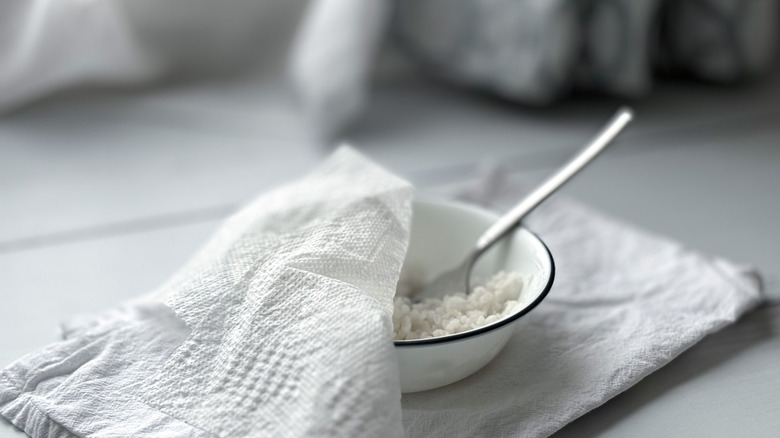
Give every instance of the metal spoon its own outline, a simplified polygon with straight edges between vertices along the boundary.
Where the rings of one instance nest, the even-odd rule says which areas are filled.
[[[499,219],[481,235],[473,249],[462,263],[453,269],[442,274],[413,296],[416,301],[435,297],[440,298],[446,295],[464,291],[469,294],[471,272],[475,263],[482,254],[494,244],[521,224],[521,220],[582,169],[604,150],[633,118],[633,111],[627,107],[622,107],[586,147],[576,154],[572,159],[527,196],[514,208]]]

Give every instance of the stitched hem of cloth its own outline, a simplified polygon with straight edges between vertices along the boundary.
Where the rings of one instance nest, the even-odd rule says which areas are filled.
[[[51,438],[77,438],[81,436],[76,434],[60,423],[54,420],[31,400],[26,395],[22,390],[12,383],[8,376],[3,373],[0,376],[0,394],[7,391],[16,395],[13,399],[5,401],[0,407],[0,414],[15,426],[31,436]],[[8,405],[14,401],[16,402],[14,412],[8,412]],[[25,397],[26,400],[21,400],[20,397]]]

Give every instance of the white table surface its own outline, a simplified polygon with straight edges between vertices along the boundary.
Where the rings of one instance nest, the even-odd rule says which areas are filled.
[[[52,98],[0,120],[0,366],[58,339],[58,322],[76,313],[98,311],[158,286],[186,260],[231,211],[266,189],[302,175],[331,151],[309,140],[278,87],[237,80],[231,83],[200,83],[134,92],[80,92]],[[616,146],[564,191],[607,212],[701,250],[759,266],[766,278],[769,303],[730,327],[708,338],[634,387],[563,429],[556,436],[640,437],[645,436],[778,436],[780,429],[780,310],[778,234],[776,227],[780,219],[780,74],[758,84],[737,88],[661,83],[649,99],[632,102],[639,118]],[[590,137],[621,102],[580,97],[552,109],[523,109],[485,97],[418,80],[383,84],[360,125],[347,135],[364,153],[416,183],[422,193],[440,191],[467,177],[485,159],[500,161],[533,182],[543,177]],[[0,423],[0,438],[22,434],[7,423]]]

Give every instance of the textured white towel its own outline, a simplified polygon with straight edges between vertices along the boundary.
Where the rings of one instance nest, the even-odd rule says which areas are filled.
[[[411,186],[374,165],[349,149],[342,149],[314,173],[300,182],[266,194],[229,220],[190,264],[152,296],[97,318],[84,317],[66,326],[66,340],[17,361],[0,374],[0,413],[33,437],[108,436],[218,436],[222,437],[339,436],[391,437],[403,435],[397,363],[392,343],[392,299],[408,242],[412,193]]]
[[[485,436],[540,437],[547,436],[626,389],[666,363],[707,335],[731,323],[762,300],[759,276],[749,269],[693,252],[670,240],[649,234],[593,211],[578,203],[554,197],[532,214],[527,223],[549,246],[556,263],[555,283],[548,297],[517,325],[516,333],[496,359],[479,372],[464,380],[440,389],[403,396],[403,416],[408,436],[433,436],[464,437]],[[460,193],[462,198],[503,212],[521,197],[521,184],[500,170],[493,170]]]
[[[388,310],[408,238],[410,187],[346,149],[341,151],[317,172],[301,182],[266,195],[233,218],[186,269],[150,297],[98,317],[84,317],[65,326],[66,340],[18,360],[0,374],[0,413],[34,437],[111,436],[399,436],[405,428],[407,436],[546,436],[627,388],[715,330],[734,321],[761,300],[758,277],[749,270],[692,252],[669,240],[647,234],[569,201],[552,199],[531,216],[528,224],[549,244],[557,265],[556,282],[547,299],[519,322],[515,336],[493,362],[470,378],[437,390],[400,396]],[[471,186],[460,197],[501,210],[519,198],[518,185],[496,171]]]

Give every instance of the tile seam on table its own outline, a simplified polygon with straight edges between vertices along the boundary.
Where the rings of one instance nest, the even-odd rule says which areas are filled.
[[[239,208],[241,202],[235,202],[172,213],[101,224],[46,234],[31,236],[0,242],[0,254],[5,254],[87,241],[200,223],[224,218]],[[662,129],[631,135],[627,132],[623,137],[623,141],[644,141],[661,139],[672,134],[687,134],[709,128],[733,130],[735,123],[742,129],[746,122],[758,122],[759,126],[776,121],[767,119],[780,113],[780,109],[775,109],[756,115],[706,122],[669,129]],[[480,159],[410,172],[407,176],[417,187],[429,189],[454,182],[456,178],[475,172],[480,165],[492,160]],[[575,147],[555,147],[545,150],[538,150],[507,155],[499,159],[512,171],[549,168],[561,163],[581,146]],[[678,147],[667,144],[661,144],[652,149],[633,147],[616,149],[609,153],[614,156],[632,156],[653,151]]]
[[[121,221],[29,237],[0,242],[0,254],[4,254],[94,240],[113,237],[207,222],[211,220],[221,219],[227,216],[238,208],[238,204],[222,204],[219,205],[167,214]]]
[[[618,139],[622,142],[633,141],[647,142],[649,140],[660,140],[671,135],[684,135],[708,129],[710,133],[717,132],[712,129],[733,131],[734,127],[745,128],[745,124],[753,122],[751,127],[764,126],[774,127],[775,117],[780,115],[780,108],[776,108],[769,111],[724,120],[720,119],[667,129],[656,129],[632,135],[629,130]],[[514,170],[525,170],[547,168],[560,164],[582,146],[590,138],[583,138],[582,145],[570,146],[557,146],[544,150],[535,150],[505,155],[494,160],[509,163],[508,167]],[[464,172],[473,172],[479,164],[492,161],[489,159],[480,159],[421,170],[409,175],[425,185],[431,174],[437,174],[431,182],[440,183],[451,182],[452,175],[457,172],[457,176],[462,176]],[[631,156],[661,150],[681,147],[663,143],[656,145],[653,149],[634,147],[620,147],[610,150],[609,155],[614,156]],[[445,179],[437,181],[442,175],[446,175]],[[594,125],[594,135],[598,127]]]

